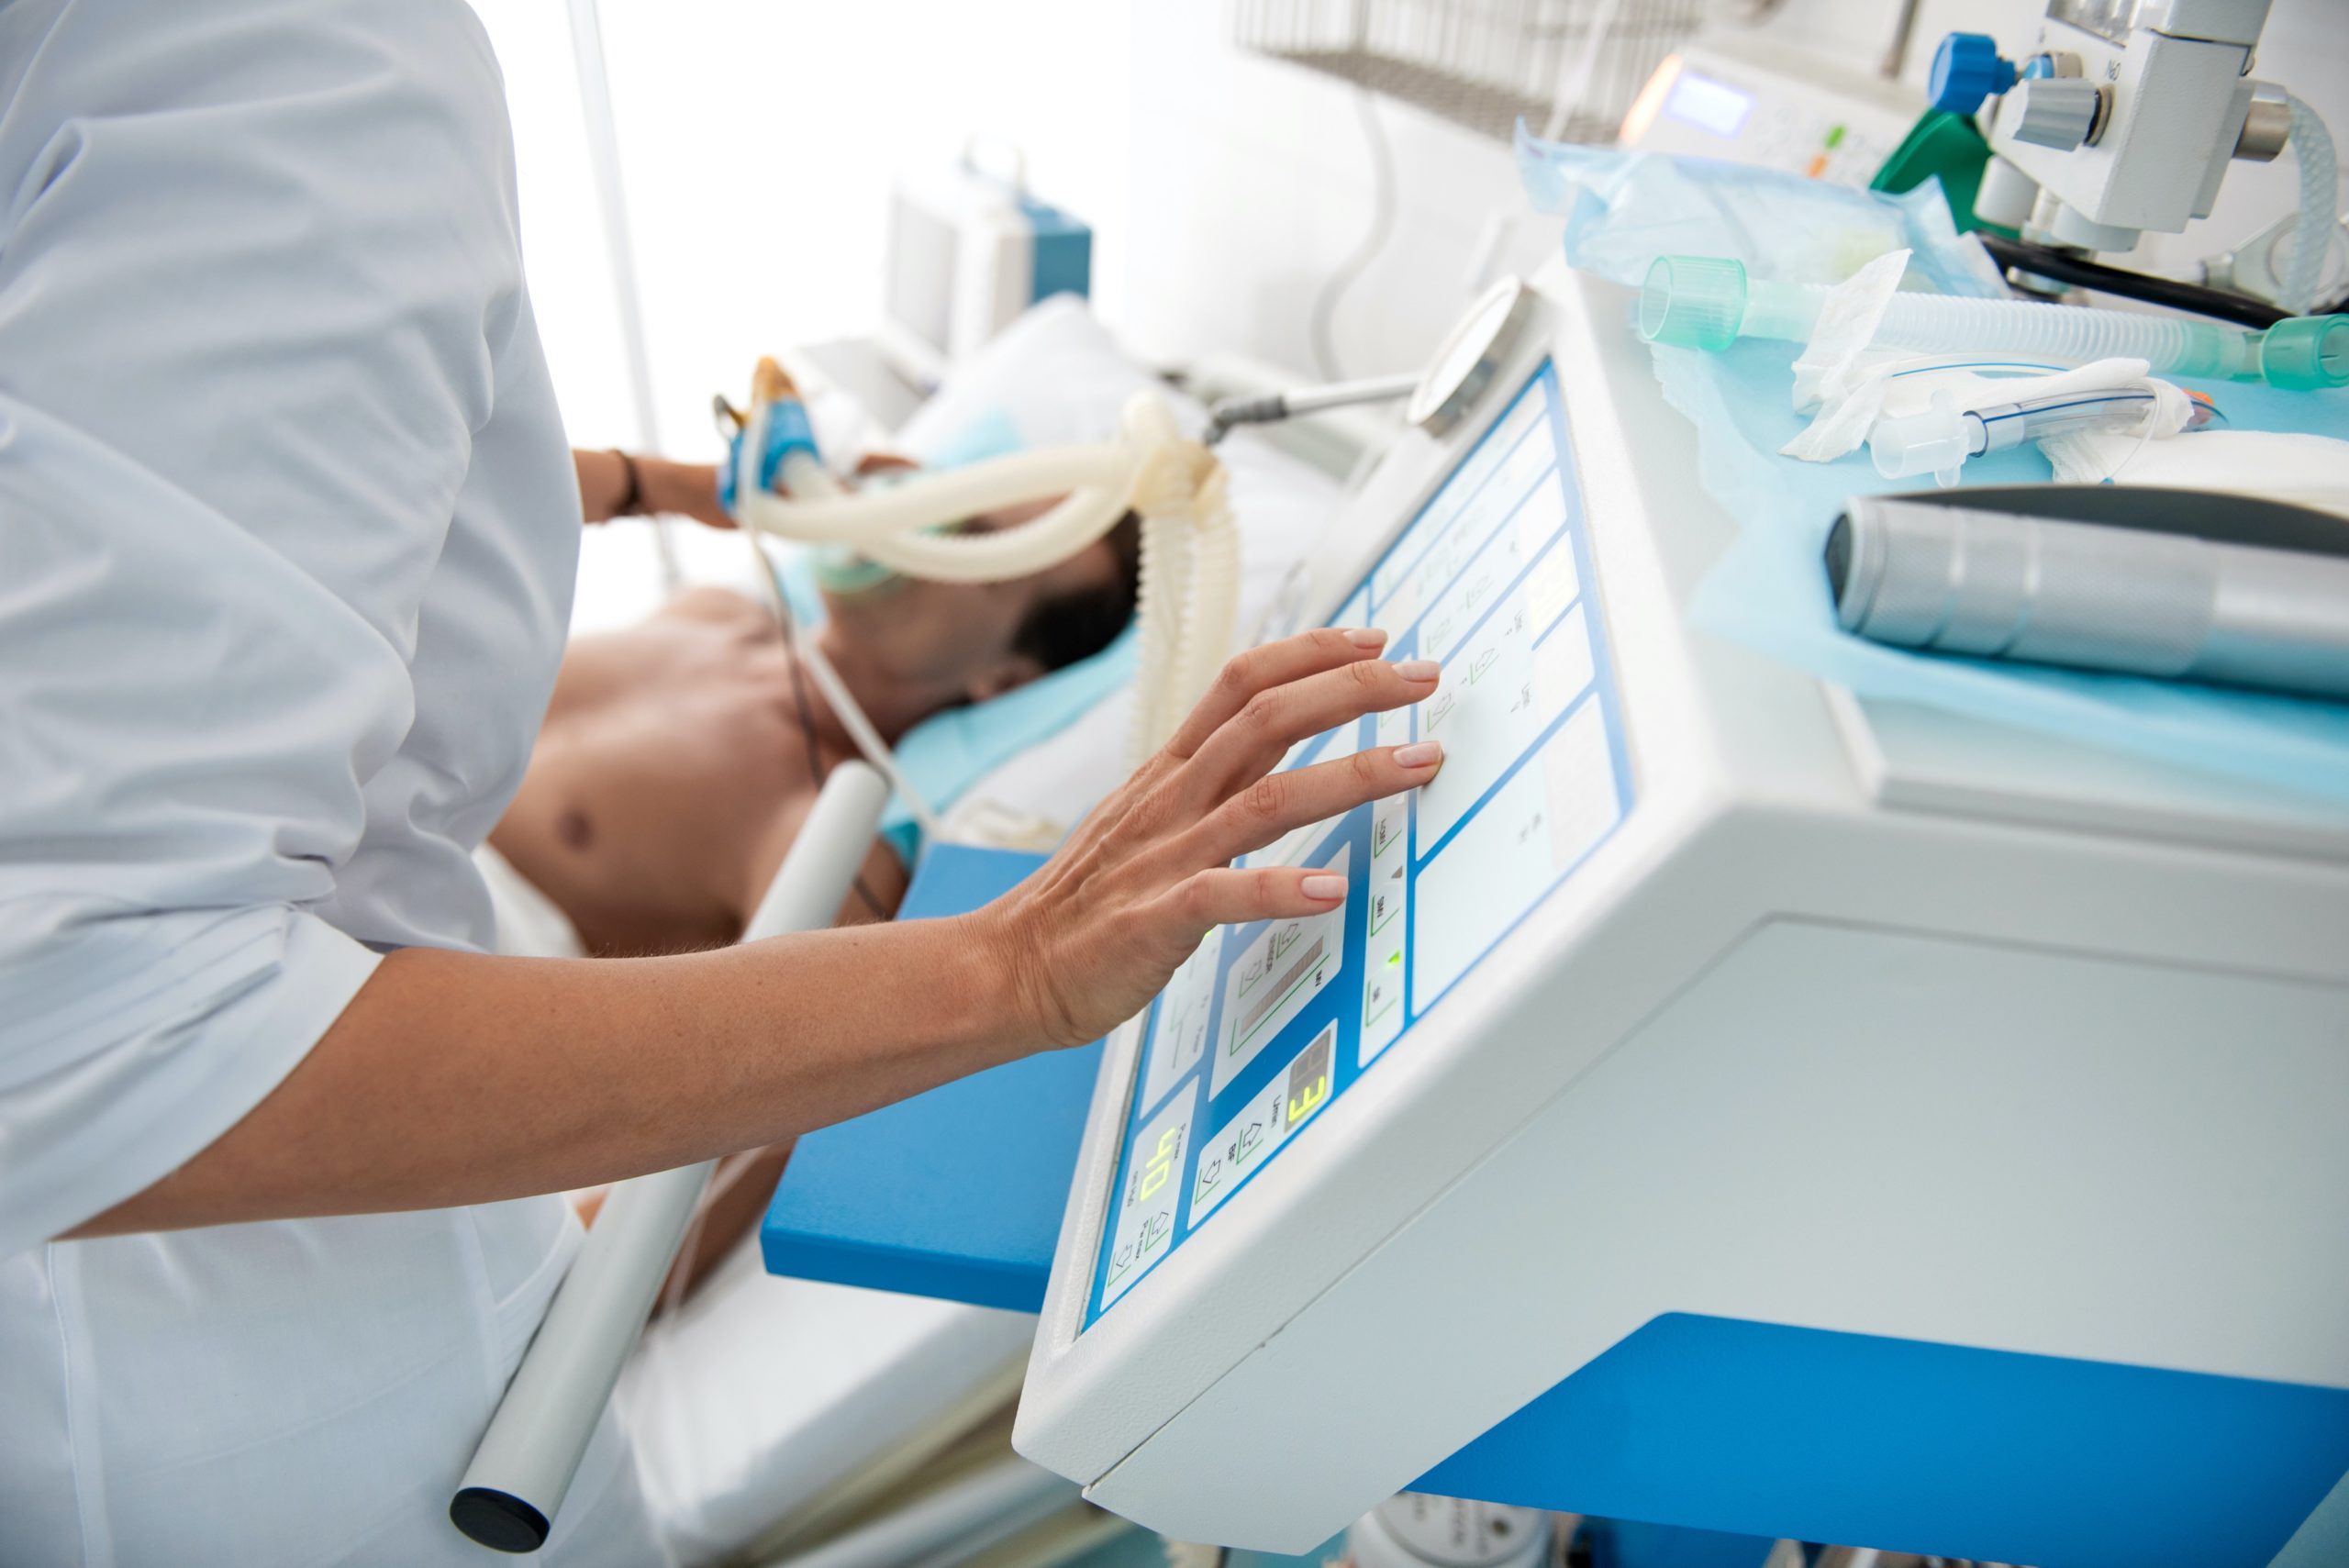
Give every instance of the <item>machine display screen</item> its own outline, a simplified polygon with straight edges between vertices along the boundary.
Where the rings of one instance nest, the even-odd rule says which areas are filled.
[[[1684,70],[1675,80],[1664,106],[1664,112],[1669,117],[1725,139],[1734,139],[1742,128],[1754,103],[1752,95],[1720,82]]]
[[[1413,1027],[1619,824],[1631,804],[1631,782],[1601,617],[1586,593],[1593,571],[1555,369],[1545,361],[1382,557],[1331,624],[1385,627],[1390,658],[1432,657],[1444,668],[1437,695],[1416,707],[1366,718],[1309,740],[1282,764],[1297,768],[1420,737],[1446,746],[1444,768],[1429,785],[1292,833],[1243,862],[1326,867],[1349,877],[1346,904],[1323,915],[1215,929],[1151,1006],[1085,1319],[1088,1329],[1140,1279],[1211,1221],[1217,1210],[1383,1055],[1410,1050]]]

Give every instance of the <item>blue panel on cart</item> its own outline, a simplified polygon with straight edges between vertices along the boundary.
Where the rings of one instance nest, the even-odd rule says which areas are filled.
[[[769,1273],[1018,1310],[1040,1311],[1101,1053],[1098,1042],[1078,1050],[1047,1052],[984,1072],[801,1139],[761,1227],[763,1251]],[[902,920],[960,914],[1001,895],[1041,862],[1033,855],[941,844],[925,857],[897,917]]]
[[[2205,1568],[2264,1568],[2349,1468],[2349,1391],[1676,1314],[1660,1316],[1423,1476],[1413,1489],[1491,1501],[1721,1530],[2058,1568],[2133,1568],[2172,1562]]]

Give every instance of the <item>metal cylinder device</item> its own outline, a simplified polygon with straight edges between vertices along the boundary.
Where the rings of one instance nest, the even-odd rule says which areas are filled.
[[[481,1545],[509,1552],[532,1552],[543,1545],[627,1359],[652,1308],[715,1162],[651,1173],[615,1184],[482,1438],[451,1505],[451,1520]],[[829,926],[863,862],[889,798],[889,785],[875,770],[852,760],[833,767],[742,939],[746,941]]]
[[[2349,554],[2312,552],[1887,495],[1853,499],[1830,533],[1824,554],[1842,628],[1874,640],[1906,648],[2349,698]],[[2349,542],[2349,519],[2338,530]]]

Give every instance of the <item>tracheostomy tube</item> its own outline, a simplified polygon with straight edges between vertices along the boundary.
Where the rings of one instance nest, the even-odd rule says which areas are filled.
[[[1968,408],[1936,406],[1906,416],[1887,416],[1876,420],[1867,440],[1876,470],[1887,479],[1934,473],[1944,485],[1955,483],[1958,469],[1970,459],[2030,442],[2083,430],[2158,433],[2165,428],[2194,428],[2209,419],[2209,408],[2197,401],[2185,410],[2182,428],[2175,415],[2166,428],[2154,424],[2164,395],[2148,383],[2136,385],[2064,392]]]

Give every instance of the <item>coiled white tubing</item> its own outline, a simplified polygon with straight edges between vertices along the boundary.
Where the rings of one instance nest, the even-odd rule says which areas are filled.
[[[948,472],[921,474],[870,494],[850,493],[814,478],[814,464],[785,466],[794,493],[781,495],[737,477],[734,519],[745,529],[796,542],[843,544],[907,576],[959,584],[997,581],[1032,574],[1069,558],[1106,535],[1129,509],[1141,517],[1141,567],[1136,612],[1138,650],[1131,761],[1137,763],[1164,743],[1206,690],[1230,652],[1240,578],[1238,540],[1222,467],[1207,447],[1184,438],[1163,399],[1145,390],[1129,400],[1115,443],[1024,451]],[[1029,523],[986,534],[953,535],[928,531],[982,513],[1058,495],[1065,498]],[[741,444],[745,470],[764,444],[765,408],[759,408]]]
[[[2288,97],[2290,123],[2288,139],[2298,167],[2300,189],[2300,221],[2295,231],[2288,274],[2282,282],[2282,307],[2300,316],[2313,309],[2337,215],[2338,197],[2335,152],[2329,131],[2314,110],[2297,97]]]

